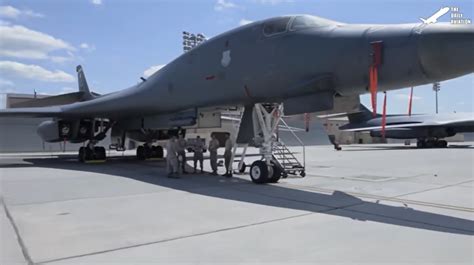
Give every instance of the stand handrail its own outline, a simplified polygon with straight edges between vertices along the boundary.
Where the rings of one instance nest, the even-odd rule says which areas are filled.
[[[302,140],[298,137],[288,124],[284,120],[282,117],[280,120],[283,124],[291,133],[294,137],[299,143],[302,147],[303,151],[303,167],[306,168],[305,163],[306,165],[305,152],[305,145]]]

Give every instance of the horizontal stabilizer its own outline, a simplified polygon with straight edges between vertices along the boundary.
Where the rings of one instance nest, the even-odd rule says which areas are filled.
[[[69,93],[55,96],[51,96],[42,98],[35,98],[27,101],[11,104],[10,108],[23,108],[40,107],[53,106],[64,105],[82,101],[84,93],[82,92],[72,92],[74,93]]]
[[[60,107],[56,106],[50,106],[52,107],[22,108],[17,108],[1,109],[0,112],[0,117],[60,117],[62,113],[62,111]]]

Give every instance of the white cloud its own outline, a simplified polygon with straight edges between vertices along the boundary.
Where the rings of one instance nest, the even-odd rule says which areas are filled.
[[[17,19],[21,17],[36,17],[40,18],[45,16],[43,14],[37,13],[31,10],[23,9],[25,10],[20,10],[12,6],[0,6],[0,16],[3,17],[11,19]]]
[[[408,101],[410,96],[408,95],[410,94],[403,94],[397,93],[399,94],[395,94],[395,98],[400,100],[404,100]],[[423,97],[415,96],[415,94],[412,98],[412,100],[421,100],[422,98]]]
[[[81,43],[79,46],[80,48],[85,50],[89,52],[91,52],[95,50],[96,49],[95,46],[87,43]]]
[[[239,22],[240,27],[241,26],[249,24],[255,21],[245,19],[241,19]]]
[[[49,53],[53,51],[63,50],[72,51],[76,49],[70,45],[70,44],[62,40],[41,32],[29,29],[23,26],[15,25],[0,25],[0,32],[1,39],[0,44],[0,56],[4,56],[27,59],[50,59]]]
[[[76,79],[73,76],[65,72],[59,70],[51,71],[37,65],[29,65],[11,61],[0,61],[0,76],[11,76],[24,79],[28,79],[49,82],[72,82]]]
[[[157,71],[164,67],[166,65],[155,65],[153,66],[152,66],[146,70],[145,70],[143,74],[145,78],[147,78],[153,74]]]
[[[102,5],[103,4],[102,0],[91,0],[91,3],[95,5]]]
[[[218,11],[222,11],[226,9],[231,9],[239,7],[234,3],[229,0],[217,0],[216,4],[214,6],[214,10]]]

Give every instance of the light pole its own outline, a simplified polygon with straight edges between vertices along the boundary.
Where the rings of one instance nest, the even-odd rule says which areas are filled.
[[[433,82],[433,90],[435,93],[436,109],[436,114],[438,114],[438,93],[440,90],[440,84],[439,82],[435,82],[434,84]]]
[[[197,46],[203,42],[207,40],[207,38],[201,33],[195,34],[184,31],[182,32],[183,42],[183,51],[186,52],[187,52]]]

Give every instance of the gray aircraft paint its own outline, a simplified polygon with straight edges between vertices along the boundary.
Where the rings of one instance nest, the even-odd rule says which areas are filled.
[[[385,129],[386,133],[385,138],[407,139],[436,137],[437,139],[452,136],[458,133],[469,132],[474,132],[474,113],[447,113],[434,115],[430,114],[400,115],[387,115]],[[348,114],[349,119],[349,123],[338,128],[345,131],[370,131],[372,136],[381,137],[382,121],[382,116],[378,113],[376,117],[372,117],[372,113],[362,104],[360,112]]]
[[[371,41],[383,41],[383,63],[379,69],[379,90],[391,90],[449,79],[471,73],[474,69],[474,27],[469,25],[425,24],[377,25],[352,25],[311,17],[320,22],[318,26],[295,30],[287,29],[286,33],[267,36],[263,34],[264,26],[274,21],[286,18],[290,20],[289,27],[295,16],[273,18],[246,25],[214,37],[175,59],[143,82],[121,91],[82,102],[62,106],[0,110],[0,116],[39,116],[69,118],[109,118],[115,120],[137,118],[175,112],[191,108],[230,104],[248,105],[257,102],[281,102],[287,99],[322,94],[349,96],[366,93],[368,85],[368,71],[371,60]],[[332,97],[325,96],[322,100],[331,101]]]

